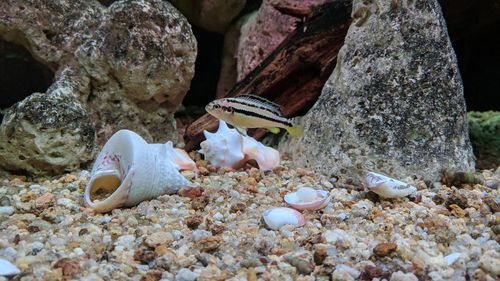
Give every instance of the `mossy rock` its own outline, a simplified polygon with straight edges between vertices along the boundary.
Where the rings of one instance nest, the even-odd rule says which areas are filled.
[[[499,165],[500,153],[500,112],[496,111],[488,111],[484,112],[468,112],[468,122],[470,138],[473,146],[474,152],[477,158],[477,162],[478,168],[494,168]]]

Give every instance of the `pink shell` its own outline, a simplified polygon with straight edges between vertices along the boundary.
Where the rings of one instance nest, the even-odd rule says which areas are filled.
[[[295,192],[290,192],[284,196],[284,201],[290,205],[294,208],[298,210],[316,210],[320,209],[324,207],[328,204],[328,192],[323,190],[318,190],[311,188],[306,187],[302,187]]]

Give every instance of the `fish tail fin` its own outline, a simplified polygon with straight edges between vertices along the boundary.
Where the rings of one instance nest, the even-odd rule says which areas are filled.
[[[274,134],[278,134],[280,131],[280,129],[275,127],[273,128],[267,128],[270,132]]]
[[[295,127],[289,127],[286,129],[291,136],[297,138],[303,135],[304,129],[305,128],[297,126]]]

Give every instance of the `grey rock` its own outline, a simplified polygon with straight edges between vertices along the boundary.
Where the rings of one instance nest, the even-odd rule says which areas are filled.
[[[353,6],[354,19],[338,57],[336,68],[325,85],[318,101],[302,120],[305,128],[304,135],[298,139],[285,140],[281,145],[281,150],[290,152],[294,165],[305,166],[323,173],[359,177],[364,170],[376,171],[402,178],[418,174],[435,181],[442,169],[466,171],[474,171],[474,160],[467,132],[466,115],[462,83],[458,69],[455,55],[449,40],[444,20],[437,1],[376,1],[366,6],[360,1],[354,1]]]
[[[55,81],[44,94],[35,93],[10,108],[4,118],[0,127],[0,168],[37,174],[49,174],[76,169],[93,159],[95,143],[101,145],[116,131],[123,128],[134,130],[150,142],[179,141],[174,115],[190,85],[194,72],[194,64],[196,56],[196,41],[187,20],[168,2],[159,0],[116,1],[108,9],[95,0],[84,1],[68,0],[55,1],[43,0],[0,0],[0,11],[4,11],[0,17],[0,39],[22,45],[40,62],[46,65],[56,73]]]
[[[87,39],[100,22],[100,18],[105,11],[105,7],[98,2],[93,0],[86,1],[74,0],[55,1],[49,0],[4,0],[0,2],[1,17],[0,18],[0,38],[10,42],[22,45],[38,60],[54,70],[67,61],[72,59],[74,50]]]
[[[36,174],[45,174],[58,173],[69,170],[75,169],[92,160],[94,155],[95,132],[93,123],[86,111],[82,106],[73,96],[53,94],[34,93],[8,110],[0,127],[0,167],[6,170],[17,172],[21,171]]]
[[[159,0],[135,1],[117,1],[110,6],[100,25],[92,37],[77,49],[75,54],[78,61],[92,78],[93,91],[88,99],[88,105],[97,124],[98,138],[104,140],[111,136],[117,129],[124,128],[135,131],[149,141],[164,141],[168,139],[177,142],[177,133],[173,116],[190,86],[191,79],[194,75],[194,64],[196,57],[196,40],[186,19],[168,2]]]

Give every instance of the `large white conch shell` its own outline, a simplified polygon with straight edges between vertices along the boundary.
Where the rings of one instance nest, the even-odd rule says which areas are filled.
[[[394,179],[384,175],[373,172],[367,172],[365,176],[365,184],[368,189],[376,193],[380,196],[386,198],[393,198],[404,197],[417,192],[417,188],[401,181]]]
[[[200,144],[201,148],[199,151],[214,167],[225,167],[238,168],[250,160],[256,160],[260,170],[271,170],[279,166],[280,160],[279,152],[272,148],[266,146],[249,136],[243,136],[234,129],[229,128],[224,121],[219,120],[219,127],[216,133],[211,133],[205,130],[204,133],[206,140]]]
[[[174,149],[171,141],[164,144],[149,144],[137,134],[128,130],[120,130],[109,139],[98,156],[92,170],[89,181],[85,189],[84,196],[85,204],[98,212],[106,212],[122,206],[133,206],[145,200],[152,199],[164,194],[174,194],[182,187],[193,185],[178,171],[182,169],[195,169],[195,164],[184,151]],[[91,197],[98,192],[102,192],[105,197],[95,202]]]

